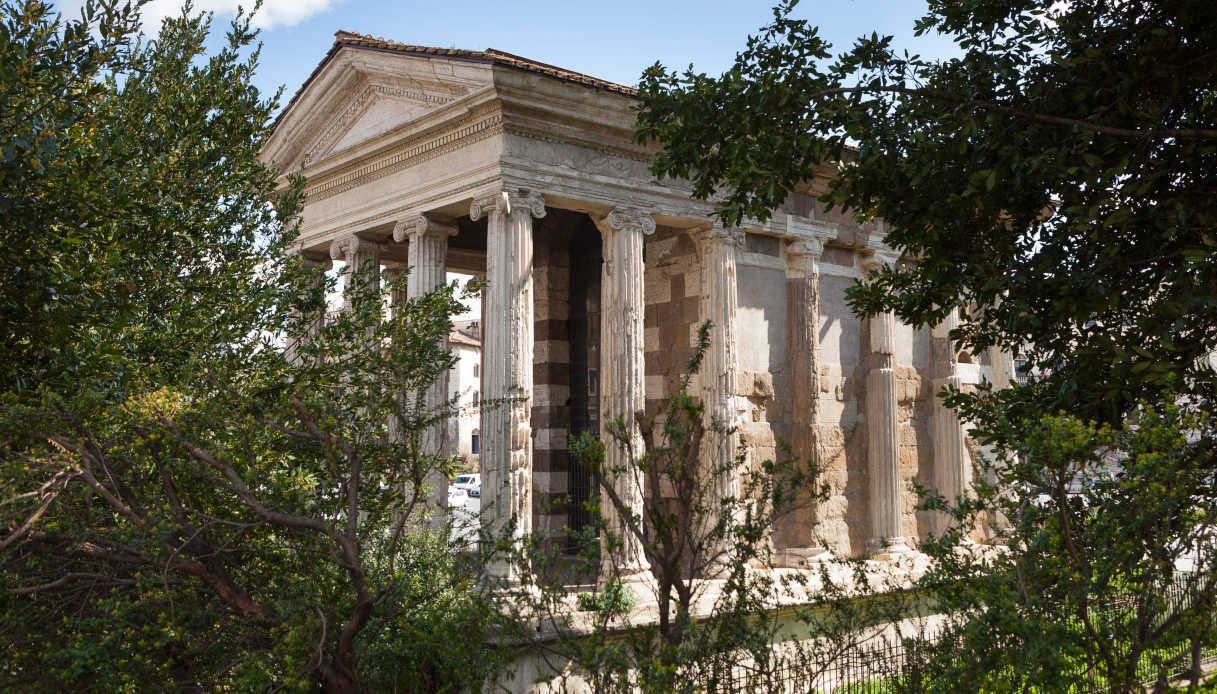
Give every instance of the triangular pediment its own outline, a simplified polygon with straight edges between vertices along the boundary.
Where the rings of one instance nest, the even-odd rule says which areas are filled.
[[[309,161],[319,161],[329,155],[359,144],[414,120],[437,107],[455,100],[456,95],[383,83],[371,83],[364,79],[347,103],[342,104],[325,125],[315,133],[304,153]]]
[[[399,128],[491,83],[487,66],[462,64],[438,58],[391,54],[345,47],[326,59],[282,114],[264,151],[263,159],[275,162],[284,171],[292,170],[304,162],[314,164]]]

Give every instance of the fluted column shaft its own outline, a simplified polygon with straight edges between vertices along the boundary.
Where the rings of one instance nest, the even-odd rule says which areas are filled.
[[[933,419],[934,423],[934,449],[936,461],[936,485],[940,494],[949,502],[954,503],[956,499],[966,494],[972,488],[972,465],[966,448],[964,427],[957,414],[943,403],[942,399],[936,396]],[[939,393],[946,387],[960,388],[963,384],[962,379],[956,374],[947,377],[933,380],[934,392]],[[939,512],[936,516],[938,533],[944,532],[949,526],[951,517]]]
[[[408,242],[408,260],[410,267],[406,282],[406,299],[419,299],[446,282],[446,264],[448,239],[459,231],[456,226],[423,214],[397,222],[392,236],[397,243]],[[449,373],[447,369],[439,373],[421,396],[422,404],[429,416],[440,417],[424,430],[420,449],[425,453],[445,457],[453,455],[454,447],[448,436],[448,414],[445,410],[448,402]],[[437,530],[442,528],[447,516],[447,480],[443,470],[436,467],[427,475],[426,482],[431,491],[430,502],[433,511],[430,515],[431,526]],[[445,352],[448,348],[448,335],[439,337],[440,346]]]
[[[504,191],[473,201],[470,219],[487,218],[487,281],[483,327],[482,391],[487,402],[481,411],[481,456],[483,525],[496,536],[510,526],[512,539],[517,542],[532,533],[532,444],[530,417],[533,389],[534,324],[533,319],[533,218],[545,216],[544,200],[538,193],[526,191]],[[517,565],[499,560],[490,566],[491,573],[512,581],[518,580]]]
[[[408,241],[408,256],[410,267],[407,283],[406,296],[411,299],[421,298],[446,282],[446,266],[448,239],[459,231],[455,225],[443,222],[427,215],[419,215],[397,223],[393,233],[394,241]],[[446,418],[429,426],[424,434],[422,445],[424,451],[445,456],[452,455],[454,446],[447,436]],[[445,370],[436,377],[423,396],[423,402],[428,412],[440,415],[448,402],[449,372]],[[448,340],[446,334],[440,338],[442,348],[448,350]],[[446,483],[440,491],[446,496]],[[441,474],[435,481],[443,482]]]
[[[867,376],[867,398],[868,454],[870,481],[870,503],[872,536],[869,549],[873,555],[891,555],[909,550],[908,540],[902,534],[902,482],[900,472],[897,387],[897,377],[895,367],[895,336],[897,321],[894,314],[886,312],[870,317],[870,346],[872,366]],[[877,260],[871,260],[866,267],[870,269],[877,267]]]
[[[791,364],[793,385],[793,411],[792,452],[797,460],[820,462],[817,449],[817,428],[819,417],[820,370],[821,366],[819,332],[820,304],[820,264],[827,235],[793,241],[787,248],[787,353]],[[828,559],[831,555],[821,545],[821,538],[814,527],[821,521],[821,505],[814,498],[806,515],[798,517],[802,522],[790,528],[784,540],[787,548],[806,548],[808,553],[801,557],[802,561]],[[824,482],[822,478],[817,481],[817,487]]]
[[[609,523],[610,531],[621,545],[619,556],[609,557],[606,538],[601,538],[606,569],[613,560],[622,576],[641,575],[648,567],[639,536],[626,528],[624,512],[641,519],[643,508],[642,481],[635,462],[645,453],[634,415],[645,410],[644,267],[643,257],[644,237],[654,232],[656,223],[648,213],[632,208],[615,208],[604,217],[596,220],[602,236],[603,254],[601,289],[601,439],[605,447],[605,471],[614,492],[622,502],[622,513],[610,503],[601,503]],[[607,428],[617,420],[625,425],[625,442],[617,441]]]
[[[820,311],[819,280],[819,263],[823,248],[821,243],[801,241],[790,246],[787,278],[788,306],[788,353],[791,363],[794,386],[793,435],[793,452],[798,459],[809,460],[815,457],[815,433],[820,385],[819,331],[818,326]]]
[[[743,231],[711,226],[700,230],[696,235],[703,261],[702,316],[711,321],[710,343],[704,359],[700,377],[702,396],[706,411],[708,432],[703,441],[706,452],[706,461],[718,471],[717,490],[719,497],[740,497],[740,480],[735,464],[739,451],[739,432],[721,435],[709,431],[709,426],[715,424],[728,429],[738,425],[736,398],[738,366],[738,340],[736,318],[738,307],[736,252],[743,242]]]
[[[958,314],[953,310],[948,318],[933,328],[932,335],[935,362],[934,366],[938,376],[934,381],[933,440],[935,487],[948,503],[953,503],[972,488],[972,464],[966,448],[964,427],[957,414],[945,404],[940,394],[945,387],[959,388],[964,384],[959,374],[959,362],[958,351],[949,333],[958,326]],[[933,515],[936,533],[941,534],[950,527],[952,520],[948,513],[938,512]]]

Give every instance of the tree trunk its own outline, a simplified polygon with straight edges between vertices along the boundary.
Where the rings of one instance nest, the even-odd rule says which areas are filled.
[[[336,658],[331,658],[329,662],[324,663],[317,668],[323,679],[325,694],[357,694],[360,690],[359,681],[353,662],[341,662]]]

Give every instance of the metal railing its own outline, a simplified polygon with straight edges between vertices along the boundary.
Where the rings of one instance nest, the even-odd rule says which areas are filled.
[[[756,691],[810,694],[888,694],[909,690],[909,680],[923,660],[904,642],[882,642],[862,645],[847,651],[820,667],[792,664],[773,672],[764,672],[737,665],[726,684],[718,690],[721,694],[743,694]],[[1143,686],[1151,687],[1162,682],[1178,682],[1189,678],[1196,664],[1207,674],[1217,668],[1217,644],[1210,644],[1200,650],[1198,661],[1194,664],[1189,644],[1181,643],[1174,646],[1151,648],[1141,653],[1137,662],[1137,678]],[[1108,625],[1136,618],[1139,605],[1133,596],[1114,601],[1092,612],[1092,618]],[[1074,674],[1075,685],[1069,690],[1069,694],[1107,694],[1111,689],[1102,676],[1093,669],[1079,663],[1079,671]],[[1162,596],[1167,614],[1191,606],[1194,594],[1189,583],[1182,576],[1166,588]]]

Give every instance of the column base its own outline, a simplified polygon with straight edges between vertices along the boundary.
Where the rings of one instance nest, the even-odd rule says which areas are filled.
[[[903,537],[873,538],[868,544],[868,552],[872,560],[885,561],[891,561],[900,556],[914,551],[915,543],[911,538]]]
[[[596,583],[601,586],[606,585],[610,577],[615,577],[621,584],[636,583],[642,583],[653,579],[649,566],[643,564],[616,567],[602,565]]]

